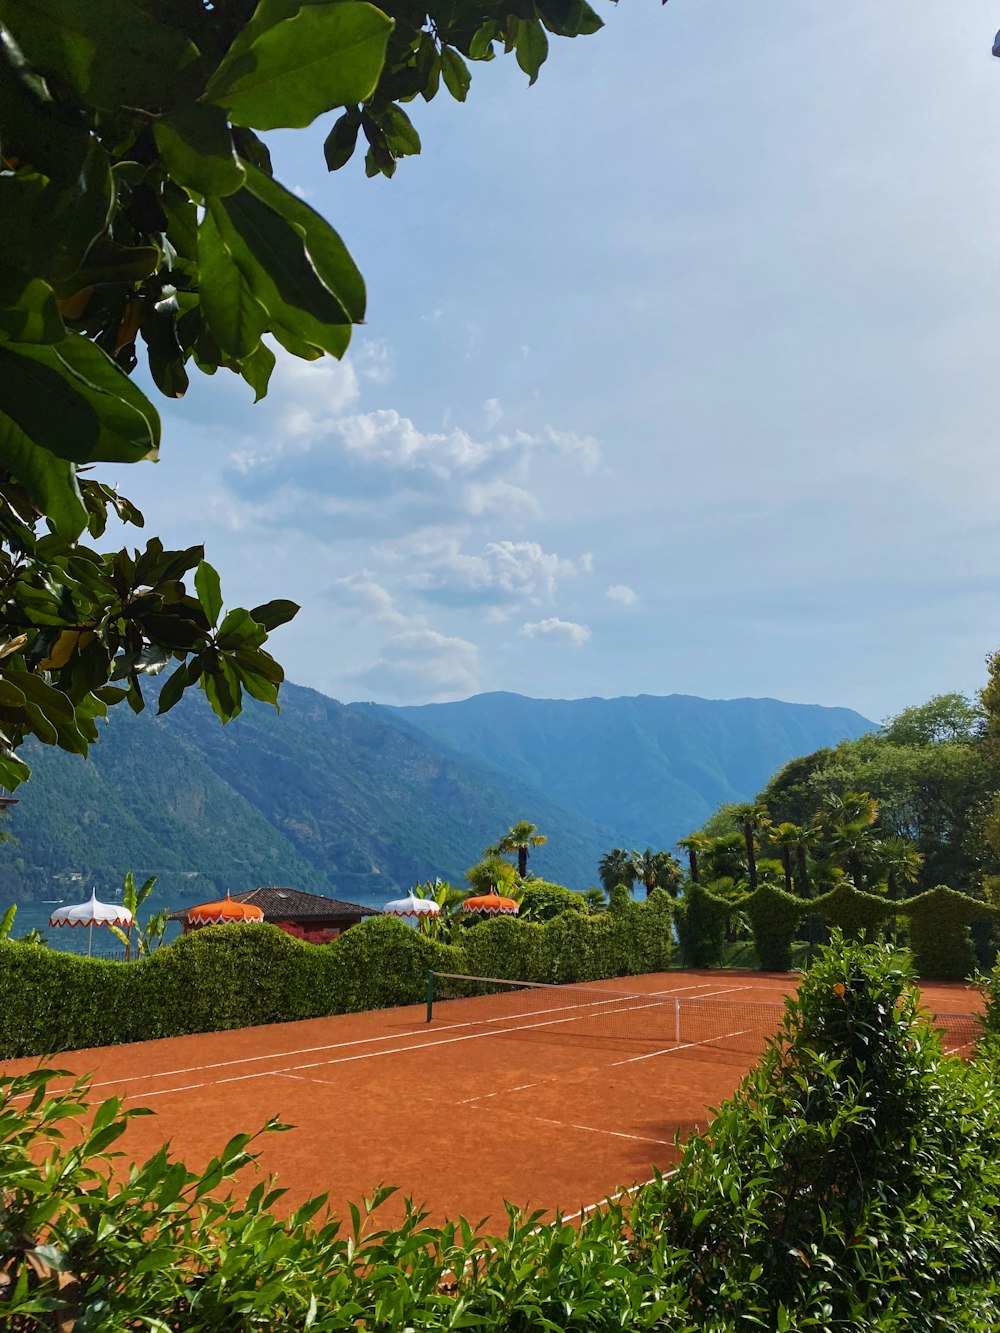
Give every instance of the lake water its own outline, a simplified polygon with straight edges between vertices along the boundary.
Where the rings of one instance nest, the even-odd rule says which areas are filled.
[[[12,932],[12,938],[24,937],[32,928],[42,931],[51,947],[57,950],[80,954],[87,954],[89,930],[83,928],[49,927],[49,914],[59,906],[76,904],[87,900],[89,893],[78,888],[73,894],[62,898],[53,897],[52,902],[32,902],[19,904]],[[156,894],[155,889],[138,913],[142,923],[165,906],[170,912],[193,905],[200,899],[173,893]],[[93,930],[93,956],[121,957],[124,948],[119,939],[106,927],[98,927]],[[179,922],[170,922],[163,940],[168,942],[178,937],[181,932]],[[102,901],[121,902],[120,896],[104,896]],[[0,918],[8,905],[0,904]]]

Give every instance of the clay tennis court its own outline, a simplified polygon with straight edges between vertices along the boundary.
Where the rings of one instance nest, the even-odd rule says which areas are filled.
[[[324,1191],[338,1214],[385,1182],[429,1207],[433,1220],[459,1216],[503,1224],[503,1202],[573,1216],[675,1162],[674,1138],[706,1125],[709,1109],[730,1094],[753,1063],[796,977],[716,971],[658,974],[590,984],[585,988],[548,988],[527,1002],[514,994],[439,1001],[428,1024],[424,1005],[62,1054],[44,1063],[94,1077],[94,1100],[114,1094],[157,1113],[134,1121],[120,1144],[130,1160],[143,1160],[165,1141],[193,1168],[200,1168],[235,1133],[256,1128],[275,1115],[295,1128],[260,1140],[263,1168],[289,1190],[284,1207]],[[978,1008],[978,995],[966,986],[925,986],[923,1000],[933,1011],[965,1015]],[[23,1072],[39,1061],[7,1062],[4,1073]],[[387,1223],[401,1214],[395,1199],[380,1214]]]

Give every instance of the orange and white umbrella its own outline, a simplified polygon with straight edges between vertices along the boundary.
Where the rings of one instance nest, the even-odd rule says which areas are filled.
[[[207,926],[246,922],[257,923],[264,922],[264,911],[258,905],[233,901],[228,891],[225,899],[197,905],[189,909],[186,920],[189,928],[195,929]]]
[[[93,932],[94,926],[108,926],[129,927],[133,921],[132,913],[119,904],[107,904],[99,901],[96,897],[96,890],[93,889],[91,898],[88,902],[68,907],[62,906],[55,909],[49,917],[49,925],[53,927],[85,927],[89,929],[88,944],[88,955],[92,954]]]
[[[485,915],[516,915],[519,910],[519,905],[514,899],[498,894],[494,888],[489,893],[466,898],[462,904],[462,912],[468,912],[479,913]]]

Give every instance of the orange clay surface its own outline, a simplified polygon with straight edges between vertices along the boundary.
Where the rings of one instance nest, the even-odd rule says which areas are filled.
[[[45,1061],[19,1059],[0,1067],[8,1075],[44,1064],[94,1077],[93,1100],[115,1095],[157,1113],[135,1120],[120,1143],[128,1161],[143,1160],[167,1139],[176,1155],[198,1170],[235,1134],[277,1116],[295,1129],[258,1140],[262,1169],[289,1190],[284,1207],[325,1191],[338,1215],[384,1182],[429,1207],[432,1219],[465,1217],[503,1225],[503,1202],[572,1216],[675,1162],[673,1140],[707,1124],[710,1108],[729,1095],[755,1061],[761,1042],[743,1034],[768,1011],[740,1015],[731,1005],[779,1004],[798,982],[793,976],[715,970],[651,975],[589,984],[588,992],[627,992],[651,999],[602,1021],[589,1012],[592,996],[557,992],[545,1012],[505,1013],[508,997],[442,1003],[428,1025],[422,1005],[62,1054]],[[717,1035],[675,1043],[671,1014],[673,997],[725,1001]],[[933,1011],[966,1014],[980,1007],[977,993],[962,985],[923,986],[924,1003]],[[386,1224],[398,1218],[402,1206],[394,1199],[378,1213]]]

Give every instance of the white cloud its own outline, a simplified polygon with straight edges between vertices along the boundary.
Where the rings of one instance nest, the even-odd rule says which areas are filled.
[[[400,612],[390,591],[382,585],[371,571],[363,570],[338,579],[328,590],[327,595],[346,609],[379,621],[400,625],[410,624],[408,618]]]
[[[486,461],[492,451],[492,446],[474,440],[464,430],[456,429],[447,432],[423,432],[410,420],[393,409],[379,409],[370,412],[343,417],[334,424],[347,449],[368,461],[382,462],[393,468],[406,469],[427,469],[443,480],[454,472],[472,470]]]
[[[627,585],[617,584],[609,587],[606,593],[607,598],[627,608],[633,607],[638,602],[638,597],[635,591]]]
[[[361,379],[375,384],[386,384],[394,377],[394,360],[391,348],[383,339],[368,339],[361,342],[351,357]]]
[[[487,426],[491,429],[496,426],[503,416],[503,410],[498,399],[494,397],[490,397],[484,404],[484,410]]]
[[[374,697],[391,702],[442,701],[474,694],[478,688],[478,647],[461,637],[445,635],[425,626],[413,625],[392,636],[382,647],[378,659],[347,677],[354,682],[372,689]]]
[[[520,633],[528,638],[549,637],[564,640],[574,647],[580,647],[592,636],[588,626],[553,617],[522,625]]]
[[[588,555],[575,562],[543,549],[538,542],[505,540],[487,543],[481,555],[464,554],[455,541],[426,554],[430,557],[430,568],[405,578],[402,585],[426,592],[450,592],[484,594],[483,600],[502,600],[538,602],[551,601],[561,581],[589,571],[590,559]]]

